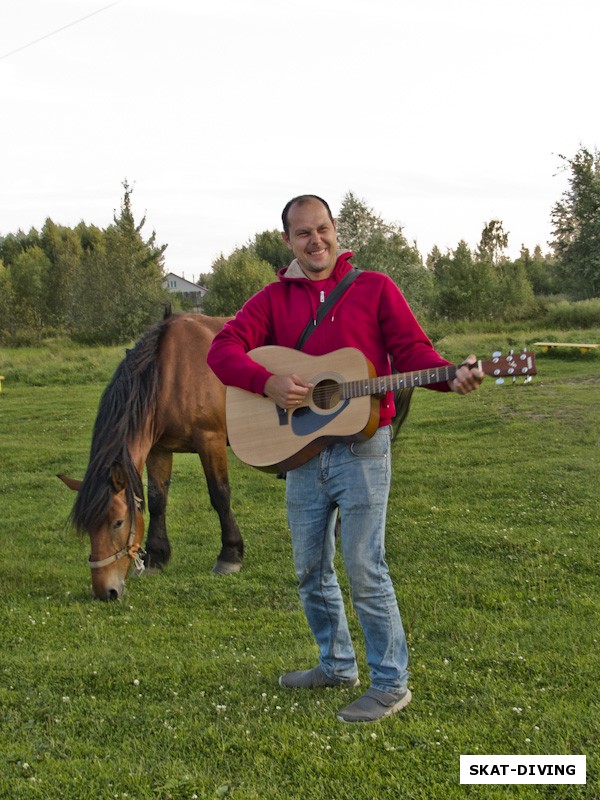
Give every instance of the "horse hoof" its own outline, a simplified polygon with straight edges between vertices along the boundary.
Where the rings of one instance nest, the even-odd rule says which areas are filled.
[[[149,557],[147,553],[143,559],[146,574],[155,574],[159,573],[163,571],[163,562],[160,561],[153,557]]]
[[[216,574],[225,575],[234,574],[238,573],[241,569],[242,565],[241,563],[236,563],[220,561],[218,560],[215,565],[212,569],[212,573]]]

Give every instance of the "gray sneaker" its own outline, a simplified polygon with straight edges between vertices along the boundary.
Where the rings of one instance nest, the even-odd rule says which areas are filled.
[[[287,673],[279,677],[279,685],[286,688],[310,688],[333,687],[340,686],[352,688],[357,687],[360,683],[358,677],[350,679],[341,679],[331,678],[325,674],[319,665],[309,670],[302,670]]]
[[[399,693],[385,692],[370,688],[364,695],[340,711],[337,716],[338,720],[348,723],[365,722],[374,722],[391,715],[403,709],[410,703],[412,696],[409,689],[404,689]]]

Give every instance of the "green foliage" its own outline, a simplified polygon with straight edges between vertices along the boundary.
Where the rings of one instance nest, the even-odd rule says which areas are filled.
[[[564,283],[574,299],[586,299],[600,296],[600,155],[596,149],[593,153],[583,146],[571,160],[561,155],[566,170],[570,170],[569,187],[563,194],[562,200],[555,204],[552,212],[553,230],[555,238],[553,244],[555,253],[559,261]]]
[[[15,234],[9,234],[0,238],[0,257],[5,265],[12,265],[18,256],[27,249],[36,245],[40,246],[40,238],[39,234],[35,228],[31,228],[29,232],[25,233],[20,230]]]
[[[400,229],[387,234],[380,231],[374,233],[359,250],[352,261],[355,266],[365,269],[372,269],[383,272],[390,276],[403,293],[416,314],[424,313],[431,305],[433,290],[433,275],[424,269],[421,257],[416,248],[408,243]]]
[[[46,338],[34,346],[0,347],[0,362],[8,387],[19,385],[34,387],[61,386],[108,383],[116,367],[125,355],[125,349],[121,346],[103,347],[78,345],[68,338]]]
[[[455,251],[442,255],[438,252],[430,254],[428,262],[435,276],[435,297],[434,308],[437,315],[450,320],[500,319],[507,320],[522,319],[530,315],[535,307],[533,291],[523,260],[510,261],[502,253],[508,242],[508,235],[504,233],[502,223],[497,220],[493,220],[484,227],[480,243],[474,256],[465,241],[461,241]]]
[[[125,195],[120,214],[104,233],[102,245],[86,251],[84,255],[85,269],[80,272],[77,287],[78,303],[73,312],[74,339],[82,342],[107,344],[130,341],[158,318],[161,303],[167,301],[167,296],[162,287],[162,254],[165,248],[157,248],[154,243],[154,233],[147,242],[140,236],[145,219],[136,225],[132,214],[130,201],[131,189],[125,184]]]
[[[226,259],[223,255],[212,264],[213,270],[208,286],[209,291],[203,302],[203,312],[212,316],[226,316],[235,314],[251,296],[276,278],[270,264],[258,257],[253,248],[243,247],[236,250]]]
[[[481,235],[481,239],[476,251],[476,260],[489,263],[496,267],[504,258],[503,253],[508,245],[508,233],[504,232],[503,223],[499,220],[494,219],[485,225]]]
[[[600,298],[576,302],[559,301],[548,305],[545,318],[550,326],[561,328],[575,328],[588,329],[600,327]]]
[[[561,289],[560,278],[556,258],[550,254],[543,254],[540,246],[537,244],[532,255],[527,247],[522,246],[520,255],[517,261],[523,264],[527,278],[531,284],[534,295],[541,295],[545,296],[559,293]]]
[[[124,181],[124,195],[119,216],[114,216],[114,223],[105,230],[82,223],[72,230],[47,219],[40,236],[33,228],[27,236],[21,232],[0,239],[0,250],[4,255],[6,267],[1,279],[8,295],[0,303],[0,334],[6,341],[38,340],[50,330],[68,333],[81,342],[110,344],[129,341],[139,336],[146,327],[160,316],[162,307],[168,296],[162,286],[164,246],[157,247],[154,233],[145,241],[141,232],[145,219],[136,225],[131,208],[132,188]]]
[[[533,291],[523,263],[519,260],[512,262],[503,254],[508,244],[508,234],[504,230],[503,223],[495,218],[484,226],[475,257],[479,264],[486,265],[490,278],[486,292],[481,292],[481,301],[488,310],[486,315],[507,320],[523,318],[530,314],[534,302]]]
[[[342,248],[350,250],[358,255],[362,247],[366,245],[375,234],[381,234],[384,238],[394,232],[401,233],[401,229],[387,223],[362,200],[358,199],[352,192],[348,192],[343,199],[337,219],[337,239]]]
[[[2,263],[0,259],[0,337],[3,331],[9,334],[13,331],[14,317],[14,304],[15,300],[10,269]]]
[[[337,236],[340,247],[351,250],[354,254],[352,261],[354,265],[362,269],[371,269],[387,273],[401,289],[415,313],[421,314],[431,307],[433,292],[433,277],[424,267],[419,253],[415,245],[410,245],[403,234],[401,226],[386,222],[354,194],[350,192],[345,195],[337,220]]]
[[[15,299],[14,315],[21,325],[37,327],[43,325],[45,303],[44,288],[51,265],[50,260],[39,245],[35,245],[23,251],[16,256],[10,269],[12,287]]]
[[[495,272],[495,297],[497,312],[496,317],[507,320],[522,319],[530,315],[535,305],[533,291],[524,266],[519,260],[512,262],[508,260],[503,260],[497,266]]]
[[[256,235],[253,241],[249,246],[253,249],[258,258],[271,264],[275,272],[282,268],[286,267],[292,259],[291,251],[282,239],[281,232],[276,230],[265,231]]]
[[[73,312],[76,306],[76,286],[82,261],[83,251],[83,246],[80,234],[75,230],[60,226],[47,219],[41,233],[41,246],[50,260],[50,267],[47,272],[44,288],[44,302],[46,319],[52,324],[70,327],[73,320]]]
[[[475,259],[466,242],[460,241],[455,251],[437,257],[432,263],[435,280],[436,294],[434,309],[437,315],[451,320],[462,319],[485,319],[494,313],[494,279],[492,266],[489,262]]]

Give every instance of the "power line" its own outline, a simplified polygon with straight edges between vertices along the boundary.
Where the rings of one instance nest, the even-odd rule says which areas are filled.
[[[7,58],[42,41],[59,33],[90,18],[91,17],[115,5],[119,4],[122,0],[115,0],[115,1],[83,17],[73,21],[32,41],[13,50],[0,56],[0,60]]]

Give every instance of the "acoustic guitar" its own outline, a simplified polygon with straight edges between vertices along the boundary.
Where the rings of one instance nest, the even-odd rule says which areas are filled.
[[[410,387],[418,387],[453,380],[459,367],[453,365],[376,377],[373,364],[356,348],[343,348],[321,356],[309,355],[294,349],[277,346],[264,346],[248,352],[251,358],[275,374],[297,374],[313,386],[303,403],[291,409],[283,409],[267,397],[229,386],[226,392],[226,414],[229,443],[236,456],[245,463],[268,472],[280,472],[299,467],[334,441],[359,441],[369,439],[378,428],[381,396],[387,392]],[[495,353],[491,359],[478,361],[475,366],[501,383],[507,377],[524,376],[528,381],[536,373],[534,353],[525,351],[503,355]]]

